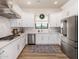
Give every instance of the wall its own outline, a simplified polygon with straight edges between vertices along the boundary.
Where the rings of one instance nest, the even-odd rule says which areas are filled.
[[[9,19],[5,18],[0,16],[0,38],[6,36],[11,35],[11,29]]]

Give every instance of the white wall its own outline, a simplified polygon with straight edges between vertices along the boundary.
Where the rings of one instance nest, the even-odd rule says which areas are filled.
[[[1,17],[0,15],[0,38],[6,36],[13,34],[10,32],[12,31],[10,25],[9,19],[8,19],[4,17]]]

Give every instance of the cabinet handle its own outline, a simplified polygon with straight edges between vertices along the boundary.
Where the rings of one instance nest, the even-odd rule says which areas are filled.
[[[20,48],[20,46],[18,44],[17,47],[18,51]]]

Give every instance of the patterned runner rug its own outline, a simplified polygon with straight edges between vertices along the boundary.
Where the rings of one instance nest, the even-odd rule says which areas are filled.
[[[59,46],[47,45],[34,45],[30,46],[30,51],[34,53],[61,53],[61,51]]]

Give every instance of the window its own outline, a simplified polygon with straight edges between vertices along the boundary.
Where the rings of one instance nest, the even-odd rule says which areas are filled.
[[[48,23],[43,23],[45,22],[41,23],[37,22],[35,25],[35,28],[38,29],[48,29]]]
[[[37,22],[35,25],[36,30],[37,29],[41,29],[41,22]]]
[[[42,24],[42,29],[48,29],[48,23],[44,22]]]
[[[42,19],[38,16],[40,15],[36,15],[35,22],[35,28],[38,29],[48,29],[48,15],[45,15],[44,19]]]

